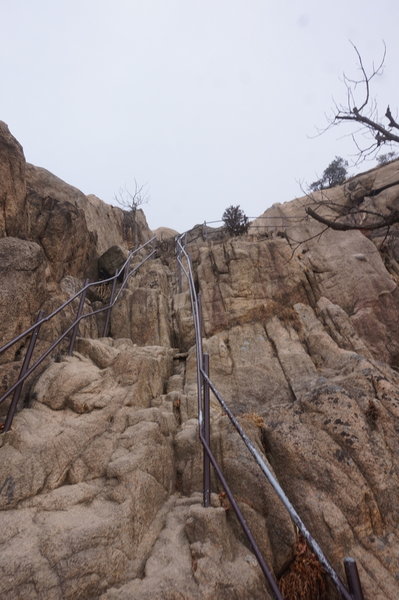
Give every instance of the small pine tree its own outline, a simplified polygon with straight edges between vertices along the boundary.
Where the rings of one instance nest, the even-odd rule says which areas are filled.
[[[345,181],[347,177],[347,170],[348,162],[341,157],[336,156],[334,160],[330,163],[324,171],[322,177],[318,180],[312,183],[309,188],[312,192],[329,188],[339,185],[342,185]]]
[[[224,225],[227,230],[231,235],[236,236],[243,234],[247,232],[249,226],[249,222],[248,218],[239,206],[231,206],[226,209],[223,214],[222,218]]]

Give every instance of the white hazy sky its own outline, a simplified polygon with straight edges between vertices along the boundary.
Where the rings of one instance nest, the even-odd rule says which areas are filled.
[[[343,71],[356,76],[356,59],[348,39],[357,44],[367,65],[381,56],[383,39],[387,46],[386,69],[373,88],[383,113],[389,101],[393,109],[399,107],[398,82],[399,48],[399,0],[296,0],[71,0],[0,0],[0,116],[23,146],[28,161],[49,170],[87,194],[93,193],[110,203],[120,186],[134,187],[133,178],[146,185],[150,200],[144,208],[150,227],[168,226],[183,231],[200,222],[220,219],[226,206],[239,204],[249,216],[257,216],[273,203],[287,201],[301,194],[298,181],[313,182],[336,154],[348,158],[354,150],[351,140],[343,136],[346,130],[337,128],[316,139],[309,138],[325,121],[324,113],[332,107],[332,96],[343,101],[346,93],[340,78]]]

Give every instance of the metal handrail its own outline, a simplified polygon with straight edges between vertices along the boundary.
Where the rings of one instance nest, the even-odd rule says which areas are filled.
[[[34,324],[1,347],[0,348],[0,355],[11,347],[15,343],[19,341],[29,334],[39,325],[50,320],[75,300],[83,292],[91,287],[108,283],[118,278],[125,268],[130,262],[131,258],[149,244],[156,240],[156,236],[153,237],[136,249],[130,251],[128,256],[125,262],[115,274],[115,275],[109,278],[86,284],[70,298],[48,315],[43,317],[40,321]]]
[[[0,405],[14,392],[13,398],[8,409],[6,420],[2,431],[7,432],[10,428],[22,390],[23,383],[71,332],[71,336],[68,353],[72,354],[75,339],[80,322],[85,319],[107,310],[107,317],[103,332],[103,337],[107,333],[109,317],[112,308],[118,300],[122,292],[126,288],[128,280],[144,263],[156,254],[155,248],[143,259],[131,269],[129,269],[132,257],[156,240],[156,235],[152,238],[137,248],[130,251],[126,260],[113,276],[106,279],[90,283],[86,281],[84,286],[70,298],[48,315],[44,317],[42,310],[39,314],[37,321],[25,331],[15,337],[0,348],[0,355],[26,336],[32,334],[31,339],[21,370],[17,379],[0,397]],[[33,365],[29,366],[39,330],[42,324],[49,321],[79,297],[81,295],[77,316],[61,335],[38,357]],[[95,286],[105,284],[113,282],[113,290],[109,303],[101,308],[82,314],[84,301],[88,289]],[[124,273],[123,281],[118,292],[114,295],[117,279]]]
[[[227,489],[215,464],[217,464],[209,445],[209,436],[204,435],[204,427],[209,427],[209,414],[204,414],[201,400],[203,387],[210,389],[240,436],[249,451],[287,510],[294,524],[296,525],[344,600],[364,600],[356,564],[352,558],[345,558],[344,563],[349,589],[344,584],[316,541],[312,536],[260,453],[244,431],[209,377],[208,366],[208,360],[204,361],[202,353],[202,334],[200,316],[200,305],[198,295],[195,289],[191,260],[185,248],[185,234],[176,237],[176,250],[177,260],[188,280],[193,313],[196,344],[197,377],[199,434],[204,451],[212,464],[230,500],[231,491]],[[208,498],[210,491],[206,489],[210,482],[205,479],[205,460],[204,458],[204,505],[209,506]],[[253,547],[252,534],[243,527],[246,534]],[[259,563],[270,585],[269,579],[255,551]],[[189,265],[185,268],[182,261],[183,256]],[[231,503],[241,523],[241,519],[233,503]],[[204,404],[209,412],[209,398]],[[275,597],[279,598],[274,589],[271,585]]]
[[[208,461],[212,464],[243,530],[253,550],[259,565],[269,585],[275,600],[284,600],[277,583],[258,546],[254,537],[224,476],[223,472],[214,455],[210,447],[208,435],[204,435],[204,425],[208,430],[209,422],[204,422],[203,408],[202,404],[203,382],[203,363],[207,364],[208,361],[203,361],[201,327],[200,305],[197,292],[195,288],[191,259],[185,249],[183,241],[185,234],[176,238],[177,260],[188,281],[194,322],[196,351],[197,381],[198,417],[199,427],[199,436],[204,452],[204,474],[206,470],[207,483],[204,480],[204,506],[210,506],[210,472],[206,465]],[[187,263],[187,269],[183,263],[183,258],[185,258]]]
[[[189,285],[191,303],[194,322],[197,363],[197,381],[201,381],[202,358],[203,354],[202,349],[202,337],[196,333],[201,331],[201,322],[198,296],[195,287],[191,260],[182,242],[186,234],[184,233],[178,237],[176,242],[178,251],[177,256],[178,262],[188,281]],[[201,391],[201,386],[198,386],[197,392],[198,406],[198,418],[200,429],[203,424],[203,417]],[[182,257],[186,258],[187,265],[187,269],[183,266]]]

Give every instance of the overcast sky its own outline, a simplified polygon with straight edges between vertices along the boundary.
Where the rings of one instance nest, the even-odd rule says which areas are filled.
[[[226,206],[239,204],[249,216],[257,216],[274,202],[285,202],[301,194],[298,181],[312,182],[337,154],[349,159],[355,148],[340,128],[311,140],[317,126],[323,127],[334,96],[337,101],[346,98],[341,78],[343,70],[356,76],[356,58],[348,40],[356,43],[367,65],[381,56],[384,39],[388,48],[384,75],[375,81],[374,93],[384,113],[388,101],[393,109],[399,108],[398,79],[399,51],[399,0],[301,0],[34,0],[0,0],[1,37],[0,42],[0,116],[23,146],[27,161],[45,168],[88,194],[93,193],[110,204],[121,185],[134,189],[134,178],[146,187],[150,200],[144,208],[150,227],[168,226],[183,231],[200,222],[220,219]]]

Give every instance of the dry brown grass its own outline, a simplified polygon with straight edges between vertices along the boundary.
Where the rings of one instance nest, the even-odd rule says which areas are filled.
[[[294,557],[288,568],[279,579],[279,586],[285,600],[326,600],[326,575],[319,561],[311,550],[302,536],[298,535],[294,550]]]
[[[219,499],[220,505],[226,511],[227,511],[231,509],[231,505],[226,493],[227,492],[221,491],[220,491],[218,495]]]
[[[242,418],[249,422],[253,423],[253,424],[261,429],[265,428],[265,423],[263,417],[256,413],[244,413],[243,415],[242,413]]]

